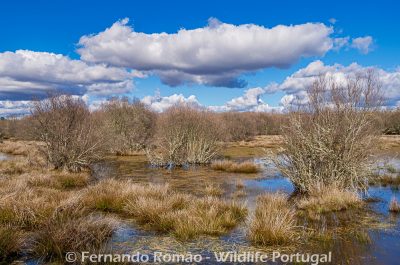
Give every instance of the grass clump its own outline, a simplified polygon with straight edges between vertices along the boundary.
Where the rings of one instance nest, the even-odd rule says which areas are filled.
[[[220,236],[226,233],[233,228],[240,222],[244,220],[247,215],[247,209],[241,204],[234,202],[230,202],[213,197],[206,197],[204,198],[195,200],[188,208],[174,215],[174,227],[173,234],[178,238],[184,240],[190,239],[200,235]]]
[[[136,184],[130,181],[120,181],[113,179],[106,179],[87,189],[83,197],[83,203],[89,208],[107,212],[113,212],[122,213],[123,209],[130,200],[135,200],[141,197],[162,197],[166,195],[169,190],[168,186],[147,185],[147,186]]]
[[[65,256],[65,253],[72,251],[78,253],[84,251],[88,251],[95,253],[104,248],[106,242],[111,236],[114,229],[114,222],[110,219],[86,215],[86,212],[84,208],[66,207],[68,208],[57,209],[37,233],[34,241],[33,252],[36,256],[49,260],[64,260]]]
[[[306,210],[309,212],[319,213],[323,213],[339,211],[360,207],[363,203],[357,193],[352,191],[340,190],[334,187],[329,188],[325,188],[321,190],[316,191],[312,191],[308,196],[300,200],[297,205],[299,209]]]
[[[241,198],[246,197],[247,193],[243,190],[242,189],[235,191],[232,195],[233,198]]]
[[[12,257],[17,255],[19,253],[23,243],[22,232],[18,229],[12,226],[11,226],[5,225],[7,226],[1,226],[0,229],[0,260],[5,261],[6,261]]]
[[[249,237],[252,242],[257,245],[267,246],[288,244],[294,242],[297,237],[295,214],[295,211],[290,206],[285,195],[280,193],[268,194],[262,195],[257,198],[256,210],[250,224],[249,231]]]
[[[389,209],[390,212],[396,213],[400,213],[400,205],[395,197],[393,197],[390,202]]]
[[[81,188],[89,184],[90,176],[87,172],[76,173],[62,172],[48,172],[40,174],[33,174],[28,178],[27,183],[30,187],[49,187],[57,189],[68,189]]]
[[[234,202],[229,202],[213,196],[207,196],[203,198],[198,198],[187,194],[175,192],[164,186],[144,186],[135,184],[131,184],[131,189],[138,191],[130,196],[123,209],[123,213],[133,217],[135,221],[147,228],[155,231],[174,234],[179,239],[186,240],[201,235],[209,235],[214,236],[221,235],[227,232],[243,220],[247,214],[247,209],[241,204]]]
[[[392,187],[400,186],[400,175],[395,176],[393,175],[378,175],[371,179],[370,184],[375,185],[380,185],[385,187],[388,186],[394,186]]]
[[[223,171],[235,173],[256,173],[260,171],[260,170],[259,166],[254,163],[249,161],[241,162],[235,162],[227,160],[219,160],[212,162],[211,167],[211,168],[218,171]]]
[[[52,213],[60,200],[61,196],[53,194],[45,195],[41,195],[36,193],[31,190],[29,190],[22,192],[18,192],[4,196],[0,200],[0,223],[26,229],[33,229],[39,227]]]
[[[218,197],[222,196],[224,192],[222,188],[220,186],[214,185],[211,184],[206,186],[204,191],[206,195],[210,196],[214,196]]]
[[[19,175],[25,173],[29,168],[29,166],[27,162],[23,160],[17,159],[10,159],[12,160],[8,160],[0,161],[0,176],[3,175],[7,176],[14,175]]]
[[[174,216],[176,212],[181,210],[187,208],[190,202],[191,198],[188,196],[176,193],[173,193],[168,196],[162,197],[146,196],[142,196],[128,202],[125,208],[125,210],[129,215],[133,216],[138,223],[147,227],[154,230],[161,232],[167,232],[173,229],[174,223]]]

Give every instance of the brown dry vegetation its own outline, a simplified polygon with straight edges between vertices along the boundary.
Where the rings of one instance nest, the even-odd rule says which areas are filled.
[[[56,169],[65,169],[76,172],[88,167],[91,163],[100,159],[105,151],[104,148],[105,140],[102,133],[97,127],[98,122],[95,115],[91,115],[87,106],[82,100],[76,99],[70,96],[59,96],[35,102],[31,117],[33,121],[33,126],[32,131],[36,140],[37,139],[45,144],[40,150],[50,164]]]
[[[211,168],[215,170],[236,173],[256,173],[260,171],[260,167],[253,162],[249,161],[241,162],[237,162],[226,160],[216,160],[218,161],[213,161],[211,165]]]
[[[344,191],[339,189],[335,187],[326,187],[322,190],[311,191],[307,197],[300,199],[297,203],[297,208],[313,213],[317,213],[317,214],[337,211],[341,211],[349,209],[359,208],[363,206],[363,203],[361,199],[358,194],[353,191]]]
[[[234,227],[246,217],[247,210],[243,205],[233,202],[226,201],[213,197],[197,198],[187,194],[179,193],[173,191],[167,186],[141,185],[133,183],[129,181],[119,181],[110,179],[99,183],[94,186],[89,188],[83,199],[84,203],[89,207],[94,209],[106,211],[114,211],[134,218],[136,222],[146,228],[161,232],[168,232],[173,234],[180,239],[188,239],[200,235],[220,235],[225,233]]]
[[[400,211],[400,205],[395,197],[393,197],[390,202],[389,209],[389,211],[395,213],[399,213]]]
[[[156,114],[151,111],[142,103],[136,100],[132,102],[129,102],[128,98],[114,98],[103,105],[101,110],[96,115],[100,115],[104,124],[103,129],[104,133],[109,140],[108,145],[108,151],[114,153],[121,155],[125,155],[134,154],[146,148],[151,142],[155,129]]]
[[[252,242],[258,245],[266,246],[288,244],[295,242],[298,238],[298,233],[296,223],[295,211],[288,202],[286,195],[278,193],[276,194],[267,194],[259,196],[257,199],[256,209],[251,221],[249,229],[249,237]]]
[[[184,106],[176,106],[169,109],[158,117],[157,124],[157,130],[153,140],[154,146],[148,150],[148,157],[151,163],[157,165],[169,165],[198,164],[207,163],[216,156],[219,150],[218,142],[221,138],[217,122],[211,113],[203,110],[199,110]]]
[[[370,174],[370,158],[376,144],[378,131],[374,124],[373,110],[380,102],[380,86],[372,72],[364,76],[349,77],[344,84],[322,77],[314,82],[307,92],[309,102],[302,110],[289,113],[289,124],[283,129],[284,149],[278,157],[272,156],[273,161],[279,170],[292,181],[298,191],[306,193],[316,189],[321,189],[327,186],[335,186],[340,189],[366,189],[368,185],[368,178]]]

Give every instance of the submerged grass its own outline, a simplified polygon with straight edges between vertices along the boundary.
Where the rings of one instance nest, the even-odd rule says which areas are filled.
[[[257,245],[268,246],[281,245],[293,243],[298,239],[298,234],[295,216],[295,211],[289,204],[286,195],[279,193],[273,194],[265,194],[258,197],[257,200],[256,209],[253,217],[250,223],[249,230],[249,238],[253,244]]]
[[[256,173],[260,171],[260,167],[254,163],[249,161],[241,162],[235,162],[228,160],[219,160],[212,162],[211,167],[211,168],[218,171],[223,171],[235,173]]]

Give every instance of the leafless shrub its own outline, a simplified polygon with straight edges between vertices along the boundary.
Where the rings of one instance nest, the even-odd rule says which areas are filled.
[[[392,135],[399,135],[400,133],[400,108],[395,109],[397,110],[391,110],[382,112],[381,115],[383,129],[383,133],[385,134]]]
[[[32,112],[32,116],[35,135],[38,140],[43,141],[45,145],[42,151],[50,164],[51,164],[57,169],[67,169],[71,171],[79,171],[83,168],[102,157],[104,140],[100,132],[97,128],[97,123],[82,100],[73,98],[72,96],[63,95],[61,96],[51,97],[45,100],[35,102]]]
[[[255,120],[247,117],[245,113],[233,112],[227,112],[221,114],[221,123],[223,127],[224,135],[224,140],[229,141],[233,141],[244,140],[256,135],[256,125]]]
[[[186,106],[174,106],[159,116],[157,123],[157,129],[154,141],[155,148],[148,149],[148,157],[153,164],[162,165],[182,165],[186,163],[192,164],[203,163],[207,163],[218,153],[218,142],[220,138],[217,122],[213,119],[213,115],[206,111],[196,109]]]
[[[110,151],[119,154],[129,154],[136,151],[144,149],[148,145],[150,140],[154,133],[156,115],[143,104],[139,101],[130,102],[126,97],[122,99],[113,99],[104,105],[103,105],[102,110],[104,113],[105,123],[105,127],[107,134],[110,139]]]
[[[279,157],[274,157],[273,159],[279,170],[292,181],[298,191],[307,192],[328,186],[334,186],[339,189],[358,189],[367,187],[370,166],[369,159],[373,151],[378,131],[373,125],[371,112],[380,102],[380,86],[373,72],[369,72],[363,76],[348,77],[346,81],[342,83],[322,76],[314,82],[312,86],[307,90],[308,104],[292,112],[289,117],[289,124],[283,130],[284,150]]]

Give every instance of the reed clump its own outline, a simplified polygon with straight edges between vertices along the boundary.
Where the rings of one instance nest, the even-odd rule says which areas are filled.
[[[359,196],[356,192],[352,191],[341,190],[335,187],[331,187],[329,188],[325,188],[321,190],[311,191],[309,195],[299,200],[297,204],[298,208],[309,212],[316,213],[324,213],[340,211],[351,209],[359,208],[363,206],[363,202]]]
[[[254,245],[270,246],[288,244],[295,242],[298,238],[298,234],[295,216],[295,211],[288,202],[286,195],[279,193],[271,194],[267,193],[258,197],[257,200],[256,209],[249,226],[249,238]]]
[[[211,167],[211,168],[218,171],[223,171],[235,173],[256,173],[260,171],[260,167],[256,164],[250,161],[240,162],[236,162],[228,160],[219,160],[212,162]]]
[[[74,207],[58,208],[36,234],[33,247],[33,254],[47,260],[64,260],[66,253],[72,251],[78,253],[85,251],[96,253],[103,249],[106,241],[110,238],[115,228],[115,223],[112,219],[106,218],[102,218],[98,216],[86,215],[86,210],[75,205]]]

